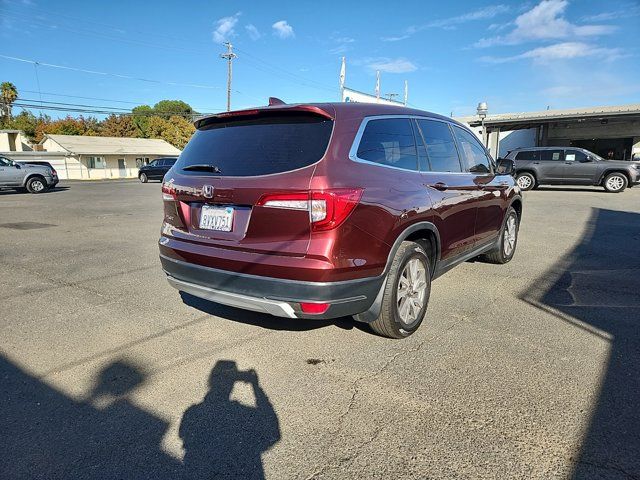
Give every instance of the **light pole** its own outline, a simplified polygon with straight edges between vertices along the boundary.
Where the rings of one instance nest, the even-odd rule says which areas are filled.
[[[486,102],[480,102],[477,107],[477,114],[481,120],[482,136],[483,144],[486,148],[487,143],[486,132],[484,121],[487,115],[488,111],[488,106]]]

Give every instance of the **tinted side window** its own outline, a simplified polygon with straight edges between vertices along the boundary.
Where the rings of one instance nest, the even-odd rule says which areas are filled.
[[[439,121],[427,120],[418,120],[417,122],[425,144],[429,161],[431,171],[440,172],[462,172],[458,155],[452,135],[448,124]]]
[[[4,157],[0,157],[0,166],[9,166],[10,164],[10,162],[6,159]]]
[[[521,151],[516,154],[515,160],[539,160],[539,152],[537,151],[531,151],[527,150],[529,151]]]
[[[587,157],[585,153],[581,151],[577,150],[566,150],[565,153],[565,161],[570,161],[581,162],[585,161]]]
[[[404,169],[417,170],[416,146],[410,120],[403,118],[372,120],[367,123],[358,147],[357,156],[363,160]]]
[[[174,165],[177,159],[173,158],[171,159],[166,159],[165,162],[165,166],[169,166],[170,167]]]
[[[540,151],[540,160],[543,161],[562,161],[563,159],[563,151],[561,150],[544,150]]]
[[[474,135],[454,125],[453,127],[460,150],[460,153],[464,169],[468,172],[475,173],[491,173],[491,168],[490,161],[485,152],[484,149]]]

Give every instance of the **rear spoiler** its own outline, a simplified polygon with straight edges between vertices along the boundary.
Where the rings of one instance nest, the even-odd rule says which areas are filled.
[[[258,108],[225,112],[200,118],[194,122],[195,127],[198,129],[207,125],[224,122],[231,118],[236,119],[247,119],[271,116],[275,113],[280,114],[294,114],[306,113],[323,117],[330,120],[334,120],[334,115],[319,106],[313,105],[297,105],[275,104],[268,107],[262,107]]]

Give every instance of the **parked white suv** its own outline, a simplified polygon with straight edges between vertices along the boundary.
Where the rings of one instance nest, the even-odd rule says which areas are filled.
[[[0,156],[0,189],[8,188],[19,190],[25,190],[31,193],[41,193],[58,182],[56,173],[50,168],[46,166],[23,164],[18,163],[5,157]]]

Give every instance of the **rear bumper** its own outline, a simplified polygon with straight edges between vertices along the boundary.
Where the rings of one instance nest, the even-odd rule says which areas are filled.
[[[384,281],[384,276],[373,277],[335,282],[311,282],[259,276],[233,272],[193,264],[160,255],[163,270],[167,275],[169,283],[177,289],[198,297],[226,305],[288,318],[304,318],[327,319],[359,314],[368,310],[373,303]],[[322,314],[304,314],[300,307],[300,302],[309,303],[330,303],[328,310]]]

